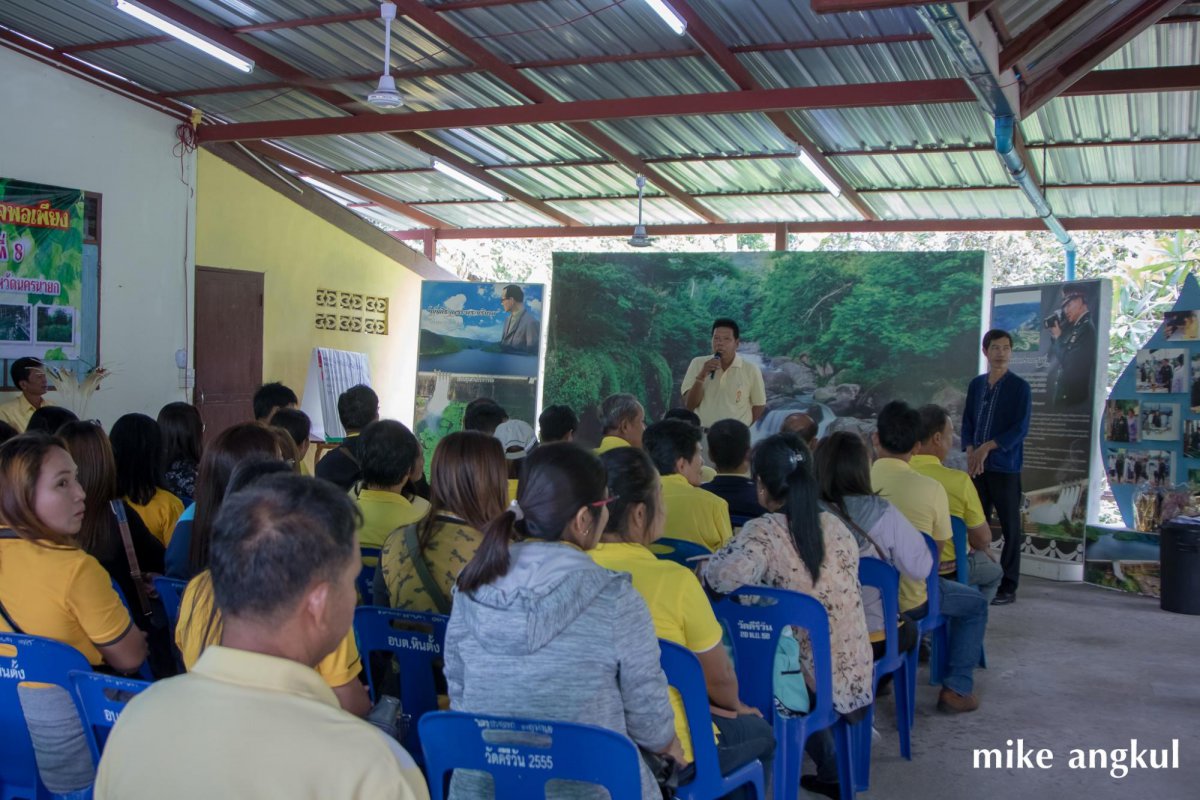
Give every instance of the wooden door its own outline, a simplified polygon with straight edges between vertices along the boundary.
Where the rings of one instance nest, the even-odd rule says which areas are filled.
[[[196,377],[194,399],[204,421],[206,444],[231,425],[253,420],[252,396],[262,382],[263,331],[263,302],[264,282],[262,273],[197,266],[195,297],[195,365]]]

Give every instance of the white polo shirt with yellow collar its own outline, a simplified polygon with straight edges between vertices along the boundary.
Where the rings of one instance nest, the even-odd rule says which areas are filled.
[[[723,419],[732,418],[751,426],[753,422],[752,408],[766,405],[765,385],[760,369],[755,365],[745,361],[740,355],[735,355],[729,369],[718,370],[715,376],[704,375],[704,395],[700,404],[694,411],[700,418],[702,426],[706,428]],[[710,360],[712,356],[701,356],[693,359],[690,363],[682,383],[682,396],[686,396],[701,373],[705,363]]]
[[[373,726],[341,709],[332,690],[311,667],[287,659],[215,645],[208,647],[189,673],[155,683],[129,703],[108,740],[97,773],[93,796],[98,800],[207,800],[211,798],[260,797],[429,800],[428,789],[422,774],[406,751]]]

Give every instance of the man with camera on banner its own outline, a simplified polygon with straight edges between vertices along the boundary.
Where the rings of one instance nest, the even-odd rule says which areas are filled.
[[[1063,287],[1060,308],[1045,319],[1044,323],[1053,339],[1049,354],[1048,397],[1050,408],[1058,411],[1083,410],[1090,401],[1097,335],[1084,292],[1080,287],[1069,284]]]

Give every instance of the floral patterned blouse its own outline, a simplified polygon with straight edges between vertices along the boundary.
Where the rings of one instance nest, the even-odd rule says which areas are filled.
[[[744,585],[769,587],[795,591],[812,596],[821,602],[829,616],[833,673],[833,705],[840,714],[847,714],[873,702],[872,672],[873,659],[858,580],[859,547],[854,537],[840,520],[826,511],[820,514],[825,551],[816,585],[798,554],[783,514],[773,513],[748,521],[727,546],[713,555],[703,570],[703,578],[717,592],[727,594]],[[810,689],[814,687],[811,647],[806,633],[797,629],[795,633],[801,649],[801,665]]]

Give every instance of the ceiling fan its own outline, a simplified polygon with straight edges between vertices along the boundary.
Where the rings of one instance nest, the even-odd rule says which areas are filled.
[[[646,183],[645,175],[640,174],[636,176],[635,182],[638,190],[638,220],[628,244],[634,247],[650,247],[653,241],[647,234],[646,228],[643,222],[642,211],[644,187]]]
[[[391,73],[390,58],[391,25],[396,16],[397,8],[394,2],[383,2],[380,7],[381,14],[385,27],[383,71],[379,79],[376,89],[367,95],[367,102],[374,107],[382,109],[395,109],[405,105],[407,98],[397,90],[395,80]]]

